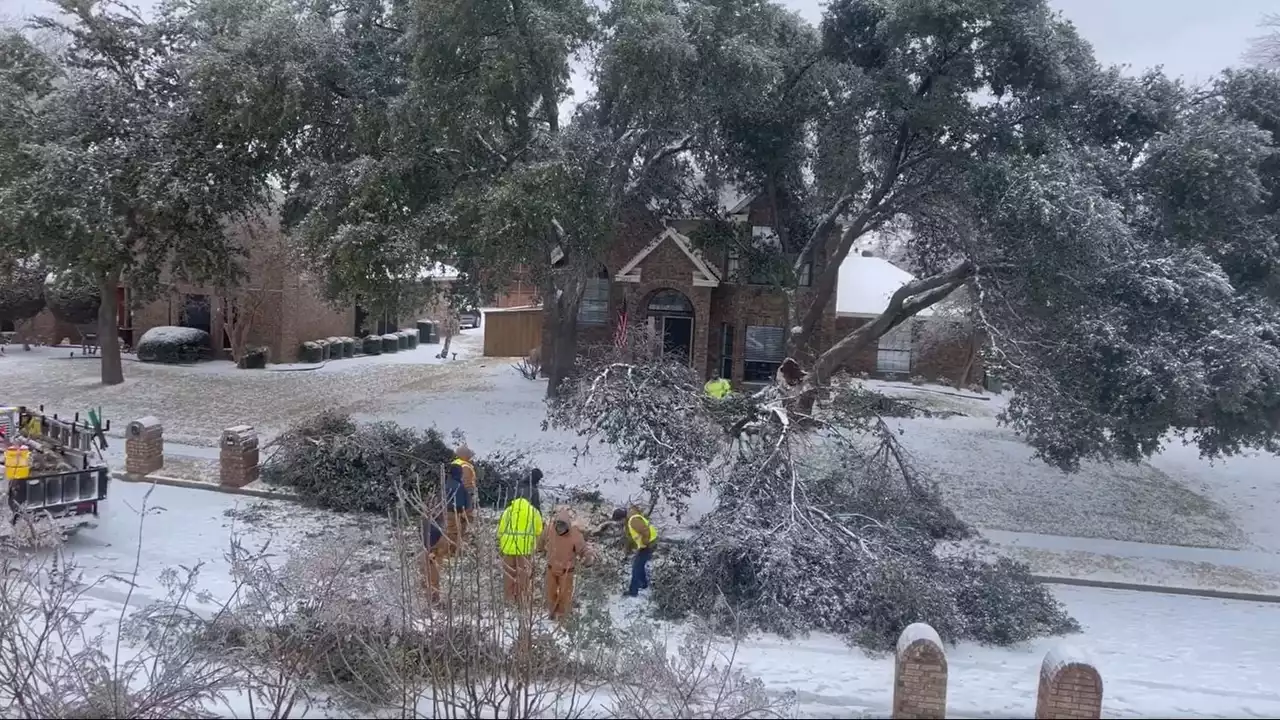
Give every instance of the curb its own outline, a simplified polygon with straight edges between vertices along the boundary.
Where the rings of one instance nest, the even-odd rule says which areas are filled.
[[[254,497],[265,499],[277,499],[295,502],[299,501],[298,495],[291,493],[243,487],[237,487],[154,474],[142,476],[119,471],[115,471],[111,474],[113,479],[133,483],[147,483],[158,485],[191,489]]]
[[[1200,588],[1191,588],[1133,583],[1104,580],[1037,575],[1033,574],[1032,578],[1040,583],[1139,592],[1145,592],[1228,600],[1280,604],[1280,596],[1276,595],[1235,591],[1229,591]]]

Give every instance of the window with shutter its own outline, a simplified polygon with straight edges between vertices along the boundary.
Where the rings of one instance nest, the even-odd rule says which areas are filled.
[[[760,326],[748,325],[746,328],[744,350],[744,382],[772,382],[777,370],[785,356],[785,328],[777,326]]]
[[[904,323],[880,338],[878,346],[876,371],[881,373],[904,374],[910,373],[912,366],[913,336],[911,323]]]
[[[605,325],[608,321],[609,289],[609,278],[607,269],[601,268],[596,277],[587,280],[582,299],[579,305],[578,316],[578,323],[586,325]]]

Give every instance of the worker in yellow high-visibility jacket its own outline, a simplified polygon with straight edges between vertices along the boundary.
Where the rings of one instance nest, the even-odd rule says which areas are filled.
[[[638,596],[639,591],[650,587],[648,564],[652,556],[658,536],[657,529],[643,513],[638,505],[632,503],[628,509],[625,529],[631,545],[635,550],[629,587],[625,594],[630,597]]]
[[[540,513],[525,497],[517,497],[505,509],[499,521],[497,533],[500,553],[503,561],[505,582],[504,595],[508,601],[527,602],[531,597],[530,592],[532,573],[532,556],[536,548],[537,539],[543,532],[543,521]]]
[[[717,399],[724,399],[731,391],[731,384],[729,380],[717,377],[710,380],[704,385],[704,389],[708,396]]]

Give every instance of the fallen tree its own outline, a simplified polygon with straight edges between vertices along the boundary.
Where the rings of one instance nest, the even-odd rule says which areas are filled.
[[[656,567],[653,599],[661,615],[672,618],[700,615],[724,628],[758,629],[789,635],[819,630],[837,633],[866,648],[889,649],[908,623],[927,621],[946,639],[1006,645],[1037,636],[1074,632],[1080,628],[1023,565],[1011,561],[987,562],[944,543],[968,537],[972,531],[947,508],[934,485],[912,463],[883,416],[925,412],[842,379],[824,387],[824,401],[811,413],[799,408],[798,396],[809,388],[804,379],[780,371],[777,383],[754,395],[715,400],[703,393],[699,379],[686,364],[662,359],[624,362],[616,354],[584,369],[551,408],[548,425],[575,429],[584,439],[581,450],[600,440],[617,451],[623,471],[644,468],[642,486],[654,500],[681,510],[705,477],[716,497],[715,509],[699,521],[695,538],[674,548]]]

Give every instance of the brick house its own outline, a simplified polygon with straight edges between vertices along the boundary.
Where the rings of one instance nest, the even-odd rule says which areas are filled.
[[[240,298],[240,304],[227,297],[227,289],[173,281],[155,298],[138,303],[126,281],[118,291],[118,325],[123,342],[131,346],[150,328],[170,325],[198,328],[209,333],[213,357],[230,358],[229,318],[238,312],[253,312],[248,334],[248,346],[267,346],[271,363],[296,362],[301,342],[335,336],[349,336],[411,327],[421,312],[408,311],[383,318],[356,306],[336,308],[322,298],[320,278],[305,270],[286,254],[277,216],[265,215],[229,228],[248,251],[246,266],[248,277],[232,292]],[[79,343],[81,333],[75,326],[56,320],[46,308],[26,329],[26,334],[46,344]],[[423,281],[440,280],[427,272]]]
[[[715,258],[696,250],[690,237],[700,220],[662,221],[648,214],[634,216],[586,289],[578,312],[579,340],[582,346],[612,343],[620,323],[649,328],[661,337],[668,351],[683,355],[704,377],[723,376],[736,384],[769,383],[785,356],[786,301],[782,292],[765,278],[754,278],[742,271],[732,251]],[[886,261],[857,254],[842,264],[840,282],[850,288],[873,279],[878,293],[853,293],[837,288],[825,309],[816,336],[819,350],[883,310],[889,295],[912,276]],[[846,370],[884,376],[923,374],[930,378],[952,378],[965,367],[957,364],[960,353],[951,347],[922,349],[916,341],[927,318],[920,318],[882,340],[879,348],[872,348],[847,364]],[[727,209],[734,221],[751,227],[751,236],[759,242],[776,241],[770,208],[760,197],[746,197]],[[820,251],[799,278],[798,299],[802,300],[812,282],[825,268],[826,251]],[[549,357],[549,334],[544,327],[542,352]],[[876,309],[873,302],[884,287],[892,287]],[[853,265],[861,272],[845,273]]]

